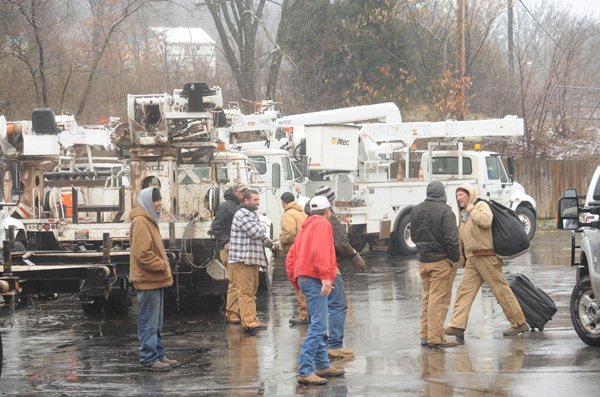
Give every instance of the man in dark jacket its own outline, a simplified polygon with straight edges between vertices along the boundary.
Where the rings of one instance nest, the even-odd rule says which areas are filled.
[[[422,345],[432,348],[456,346],[457,342],[445,338],[443,324],[448,311],[451,298],[452,285],[457,271],[457,263],[460,259],[460,248],[457,224],[454,213],[446,203],[447,199],[443,184],[438,181],[431,181],[427,187],[425,201],[414,207],[411,213],[411,238],[418,248],[422,283],[421,306],[422,306],[420,336]]]
[[[224,193],[225,202],[219,205],[211,226],[211,230],[217,241],[217,247],[222,264],[227,268],[229,252],[231,227],[234,214],[241,203],[245,192],[247,190],[246,186],[240,183],[236,183]],[[240,324],[240,319],[238,301],[231,282],[229,281],[227,295],[226,318],[227,323],[234,324]]]

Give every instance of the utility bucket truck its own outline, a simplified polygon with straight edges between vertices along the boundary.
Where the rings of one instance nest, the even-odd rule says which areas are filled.
[[[127,100],[128,122],[111,130],[110,144],[114,152],[99,152],[85,137],[67,147],[62,139],[63,135],[52,114],[46,114],[47,127],[22,128],[24,141],[46,140],[54,152],[39,154],[21,153],[28,165],[25,181],[27,196],[25,212],[31,213],[24,221],[35,238],[28,241],[30,250],[61,249],[92,252],[102,250],[103,232],[109,232],[116,252],[126,256],[129,248],[129,229],[128,212],[135,206],[139,190],[154,185],[160,188],[163,199],[162,221],[159,226],[169,255],[176,284],[173,289],[178,302],[184,291],[196,295],[222,297],[227,289],[226,270],[218,260],[214,260],[214,241],[210,232],[212,219],[226,189],[234,183],[241,182],[250,187],[264,190],[255,168],[245,154],[225,150],[218,143],[218,130],[224,126],[220,118],[222,99],[219,87],[209,88],[205,83],[189,83],[172,94],[129,95]],[[88,288],[81,296],[82,301],[95,303],[82,306],[89,311],[97,311],[104,307],[123,308],[128,304],[128,269],[124,268],[108,298],[101,289]],[[271,250],[265,251],[270,266],[261,270],[261,287],[269,288],[272,278]],[[265,232],[270,232],[270,220],[263,218]]]
[[[410,238],[410,214],[413,207],[426,198],[426,186],[431,179],[441,180],[447,191],[448,203],[457,212],[454,197],[456,186],[468,182],[478,188],[479,197],[496,200],[516,211],[531,239],[535,232],[535,200],[526,193],[521,185],[511,180],[511,172],[507,173],[498,154],[477,150],[463,150],[463,141],[475,138],[522,136],[524,132],[523,120],[510,116],[500,119],[467,121],[425,122],[409,123],[397,122],[355,123],[354,114],[362,120],[369,119],[366,115],[348,108],[313,113],[313,119],[327,124],[310,125],[310,119],[295,117],[306,124],[288,127],[290,149],[297,160],[307,159],[309,183],[305,185],[305,194],[311,196],[319,185],[330,185],[337,194],[336,214],[347,227],[351,242],[359,251],[368,243],[373,247],[384,248],[400,254],[411,254],[417,251]],[[429,150],[421,155],[419,178],[410,178],[409,169],[410,148],[417,139],[438,141],[429,143]],[[333,112],[332,120],[341,120],[342,124],[328,124],[328,112]],[[396,167],[400,175],[392,180],[392,172]],[[380,118],[378,113],[371,120]]]
[[[498,154],[477,150],[463,150],[463,142],[491,137],[509,137],[522,136],[524,132],[523,120],[510,115],[502,119],[483,120],[403,123],[397,105],[388,103],[343,108],[281,117],[275,110],[272,102],[263,102],[264,114],[242,115],[238,106],[224,112],[229,125],[220,137],[238,148],[250,157],[260,175],[274,192],[293,191],[301,201],[311,196],[320,185],[330,185],[337,194],[336,214],[347,227],[351,242],[359,251],[368,243],[373,247],[403,254],[415,254],[416,248],[410,239],[410,214],[412,207],[425,199],[426,186],[431,179],[441,180],[447,189],[448,203],[457,211],[454,195],[456,187],[463,183],[471,183],[477,188],[480,197],[498,201],[517,212],[530,238],[535,234],[536,203],[534,199],[525,193],[523,186],[511,180],[512,170],[507,173]],[[420,157],[419,178],[409,178],[411,147],[416,140],[428,140],[428,150]],[[394,170],[399,175],[391,179]],[[288,150],[288,156],[281,149]]]

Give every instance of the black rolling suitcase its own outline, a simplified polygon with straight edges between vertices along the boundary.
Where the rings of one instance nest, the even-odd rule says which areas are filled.
[[[537,329],[543,331],[545,325],[557,311],[557,307],[551,297],[538,287],[535,287],[528,277],[519,273],[507,275],[506,279],[517,299],[523,311],[527,322],[532,330]]]

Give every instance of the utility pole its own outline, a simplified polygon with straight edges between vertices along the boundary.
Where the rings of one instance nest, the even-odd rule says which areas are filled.
[[[513,0],[507,0],[508,2],[507,14],[508,28],[507,36],[508,40],[508,55],[509,73],[509,77],[513,78],[514,72],[514,54],[513,31]]]
[[[458,74],[458,78],[464,77],[465,73],[465,20],[466,0],[457,0],[457,56]]]
[[[463,79],[465,75],[466,64],[465,59],[465,30],[466,8],[466,0],[457,0],[457,60],[458,74],[457,78],[461,83],[460,97],[462,101],[466,100],[466,94]],[[457,114],[457,120],[463,120],[465,115],[462,109]]]

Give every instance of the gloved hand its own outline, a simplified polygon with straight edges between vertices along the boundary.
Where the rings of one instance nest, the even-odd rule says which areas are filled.
[[[367,266],[365,262],[361,256],[357,251],[354,256],[353,256],[351,260],[356,269],[357,272],[364,272],[367,270]]]

